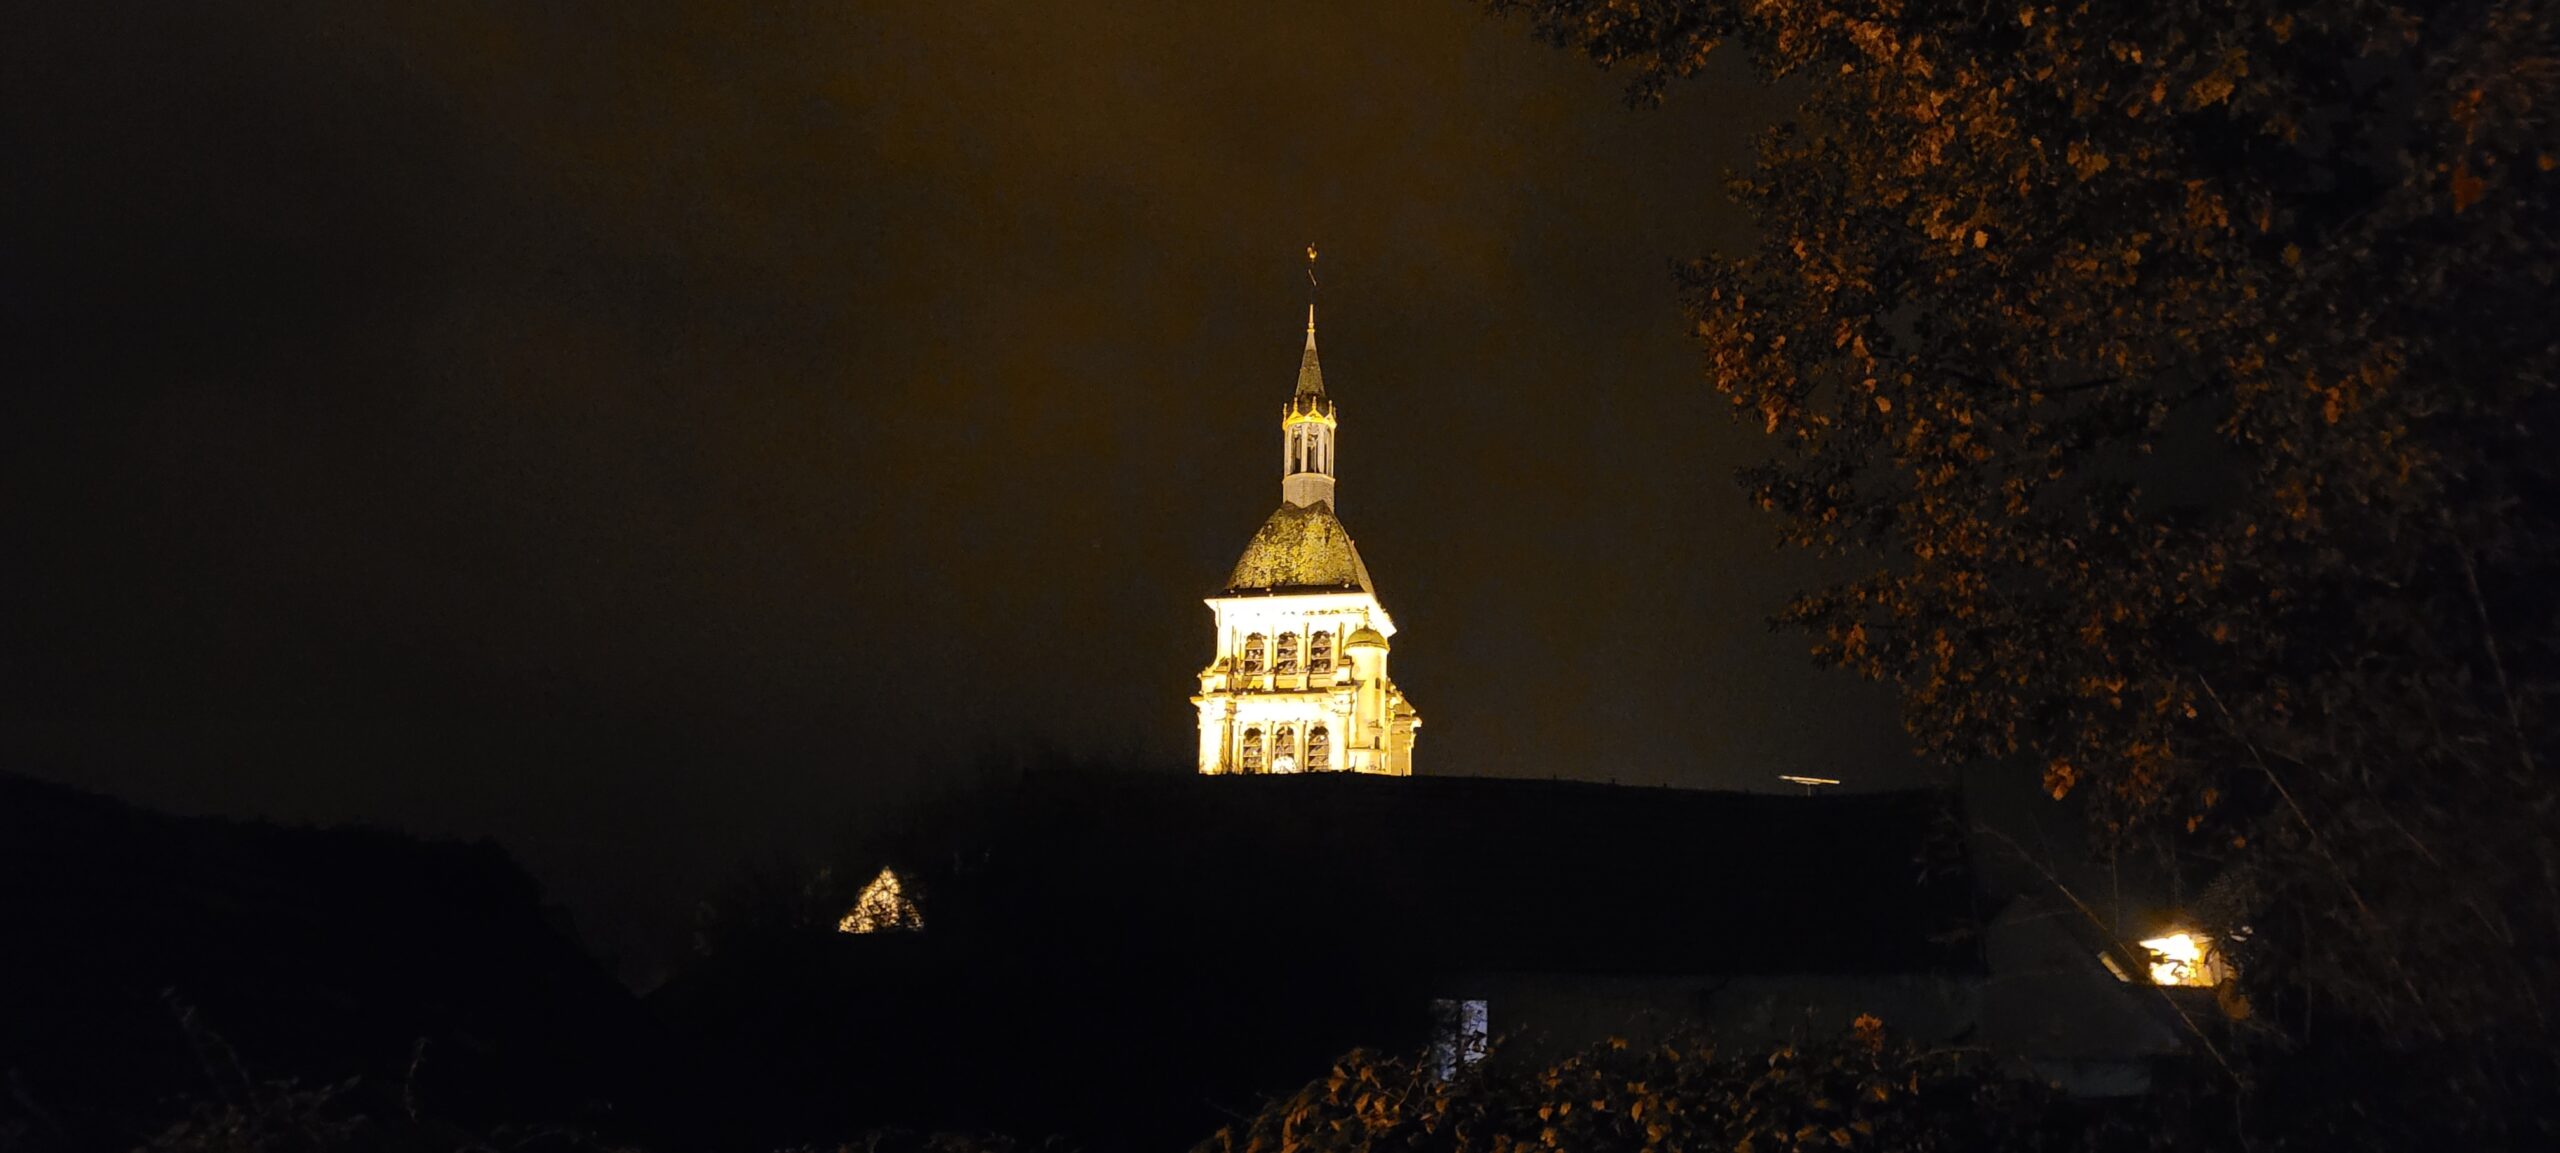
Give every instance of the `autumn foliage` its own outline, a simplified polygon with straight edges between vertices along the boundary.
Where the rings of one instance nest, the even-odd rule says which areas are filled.
[[[1756,247],[1685,265],[1681,284],[1712,384],[1775,451],[1743,479],[1789,543],[1865,569],[1785,608],[1822,660],[1898,686],[1913,741],[1943,763],[2015,763],[2055,796],[2079,795],[2117,837],[2163,837],[2222,900],[2252,997],[2294,1042],[2318,1023],[2396,1045],[2541,1045],[2560,1010],[2560,792],[2553,789],[2556,572],[2560,233],[2560,36],[2548,3],[2188,0],[2140,4],[1964,4],[1871,0],[1491,0],[1556,41],[1632,73],[1642,102],[1728,46],[1806,95],[1799,117],[1771,132],[1729,191],[1757,220]]]
[[[1853,1149],[1962,1153],[2103,1148],[2105,1136],[2130,1131],[2099,1112],[2073,1107],[2039,1084],[2004,1075],[1978,1052],[1924,1050],[1887,1038],[1880,1022],[1865,1017],[1851,1037],[1726,1055],[1698,1035],[1637,1044],[1618,1039],[1543,1065],[1513,1061],[1500,1054],[1445,1081],[1427,1065],[1367,1052],[1352,1053],[1325,1075],[1203,1143],[1194,1153],[1529,1153],[1542,1150],[1709,1150],[1760,1153]]]

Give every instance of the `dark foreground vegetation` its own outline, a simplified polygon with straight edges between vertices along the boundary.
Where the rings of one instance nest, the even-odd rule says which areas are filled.
[[[2475,1048],[2287,1046],[2244,1022],[2208,1021],[2195,1050],[2160,1063],[2147,1095],[2079,1100],[1978,1044],[1915,1041],[1888,1019],[1741,1047],[1691,1030],[1565,1049],[1505,1047],[1446,1078],[1425,1046],[1343,1052],[1359,1014],[1423,959],[1409,943],[1381,955],[1398,907],[1344,889],[1379,860],[1324,867],[1328,838],[1304,838],[1304,877],[1209,872],[1133,886],[1135,899],[1062,901],[1055,892],[1146,861],[1091,849],[1122,834],[995,842],[1073,852],[1028,871],[958,865],[945,881],[1050,910],[1016,925],[949,924],[876,940],[843,933],[824,915],[852,899],[834,869],[801,871],[795,894],[720,912],[688,974],[647,1000],[629,995],[577,951],[521,875],[490,847],[421,843],[390,834],[165,817],[50,786],[0,777],[0,912],[14,931],[0,971],[8,1029],[0,1038],[0,1147],[11,1150],[852,1149],[879,1150],[1200,1149],[1225,1153],[1351,1150],[2220,1150],[2546,1147],[2552,1136],[2533,1051],[2494,1055],[2521,1073],[2489,1093],[2463,1077],[2489,1057]],[[970,846],[1014,804],[1047,833],[1109,827],[1094,816],[1143,798],[1205,790],[1266,813],[1275,795],[1147,774],[1066,789],[1012,782],[943,813],[932,844]],[[1308,887],[1342,891],[1342,921],[1288,915]],[[1203,888],[1230,893],[1237,915],[1182,919]],[[1160,844],[1225,840],[1241,820]],[[1123,834],[1165,814],[1140,807],[1118,819]],[[936,935],[989,947],[932,951]],[[1700,923],[1746,924],[1731,908]],[[1092,811],[1058,812],[1072,794]]]

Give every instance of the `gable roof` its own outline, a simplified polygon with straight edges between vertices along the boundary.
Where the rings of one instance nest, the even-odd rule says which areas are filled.
[[[1579,972],[1633,974],[1848,974],[1970,971],[1979,967],[1969,869],[1945,793],[1901,792],[1806,797],[1503,779],[1326,774],[1209,777],[1120,774],[1029,777],[1006,825],[971,858],[983,864],[942,879],[926,902],[928,922],[981,927],[1009,939],[1108,952],[1176,934],[1186,949],[1281,949],[1440,972]]]
[[[1430,1034],[1429,1002],[1509,977],[1606,994],[1624,977],[1689,978],[1705,994],[1730,977],[1822,975],[1930,982],[1980,972],[1968,928],[1970,875],[1935,836],[1945,799],[1926,792],[1804,798],[1539,781],[1334,774],[1217,777],[1059,769],[1025,773],[900,825],[901,846],[882,853],[912,885],[922,919],[918,933],[804,933],[777,940],[769,951],[715,953],[652,998],[681,1027],[731,1042],[757,1084],[800,1086],[835,1116],[921,1127],[1069,1133],[1096,1148],[1175,1148],[1229,1113],[1298,1084],[1355,1045],[1408,1051]],[[1134,1092],[1156,1106],[1125,1109]]]

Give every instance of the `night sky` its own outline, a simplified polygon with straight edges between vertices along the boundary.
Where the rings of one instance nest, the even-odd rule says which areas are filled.
[[[1746,238],[1718,181],[1784,101],[1732,70],[1677,88],[1665,109],[1629,111],[1613,78],[1458,0],[1283,4],[723,3],[310,0],[21,5],[0,24],[0,508],[8,544],[0,644],[0,765],[183,811],[376,822],[433,834],[494,835],[526,861],[605,947],[644,954],[738,860],[881,820],[988,749],[1027,742],[1187,763],[1212,593],[1279,495],[1276,413],[1293,383],[1305,303],[1302,248],[1321,247],[1323,365],[1342,418],[1341,509],[1398,624],[1394,671],[1423,714],[1422,771],[1764,788],[1785,772],[1909,782],[1885,694],[1812,667],[1766,619],[1815,569],[1778,550],[1729,477],[1762,446],[1728,422],[1681,330],[1667,265]]]

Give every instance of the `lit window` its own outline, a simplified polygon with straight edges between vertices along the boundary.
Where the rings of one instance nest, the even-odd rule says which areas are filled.
[[[1295,633],[1281,634],[1278,639],[1276,648],[1275,671],[1282,675],[1291,675],[1299,672],[1299,636]]]
[[[866,933],[920,930],[923,926],[919,908],[905,892],[903,882],[893,870],[885,868],[861,891],[853,908],[840,919],[837,931],[845,933]]]
[[[1462,1068],[1473,1065],[1485,1056],[1489,1043],[1489,1004],[1481,999],[1436,999],[1431,1002],[1432,1028],[1431,1057],[1435,1074],[1443,1081],[1453,1079]]]
[[[1311,671],[1317,673],[1326,673],[1332,671],[1333,661],[1333,633],[1320,631],[1309,635],[1308,663]]]
[[[1264,761],[1264,739],[1262,731],[1257,728],[1246,729],[1243,739],[1241,758],[1241,767],[1243,772],[1254,773],[1262,772]]]
[[[2228,974],[2208,937],[2188,932],[2176,932],[2138,942],[2148,955],[2148,977],[2156,985],[2210,988],[2219,985]]]
[[[1263,670],[1265,659],[1265,639],[1262,634],[1257,633],[1246,636],[1242,657],[1242,672],[1246,675],[1259,675]]]
[[[1315,725],[1309,731],[1306,742],[1305,766],[1308,771],[1325,771],[1329,769],[1330,747],[1329,733],[1324,725]]]
[[[1280,773],[1295,772],[1298,767],[1296,756],[1297,751],[1295,729],[1284,726],[1276,731],[1274,742],[1273,771]]]

